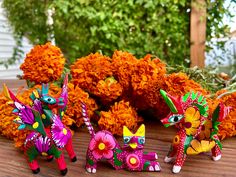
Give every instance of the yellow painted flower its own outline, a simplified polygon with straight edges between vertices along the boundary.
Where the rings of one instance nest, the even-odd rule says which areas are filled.
[[[192,146],[188,147],[187,151],[187,155],[196,155],[203,152],[207,152],[211,150],[215,145],[215,141],[210,141],[202,140],[201,142],[195,139],[191,141],[191,145]]]
[[[199,135],[200,140],[207,139],[211,138],[210,137],[211,130],[212,126],[212,121],[211,120],[207,120],[202,127],[201,131]]]
[[[200,124],[200,112],[194,108],[193,107],[189,107],[185,112],[185,121],[184,125],[186,132],[187,135],[195,135]]]

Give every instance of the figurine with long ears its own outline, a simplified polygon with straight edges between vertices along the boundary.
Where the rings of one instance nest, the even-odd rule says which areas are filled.
[[[217,135],[218,131],[218,126],[224,118],[229,112],[229,107],[225,107],[221,102],[214,111],[212,117],[208,117],[208,110],[209,108],[207,103],[206,98],[199,93],[190,92],[182,96],[177,98],[172,96],[163,90],[159,90],[166,103],[169,107],[171,111],[167,117],[161,120],[165,127],[170,127],[168,126],[174,125],[178,128],[178,132],[174,138],[172,144],[168,153],[164,161],[168,163],[172,161],[174,156],[176,155],[176,159],[174,163],[173,170],[172,168],[173,173],[179,173],[182,167],[187,155],[195,155],[203,152],[207,152],[211,150],[213,160],[216,161],[221,158],[221,152],[222,146]]]
[[[143,151],[145,140],[145,126],[141,125],[134,135],[125,125],[123,128],[123,134],[124,146],[122,149],[116,140],[110,132],[103,130],[95,133],[93,128],[88,117],[87,108],[86,110],[86,105],[82,103],[82,108],[83,118],[91,136],[91,138],[87,152],[86,170],[91,173],[96,173],[97,166],[97,162],[105,158],[115,169],[126,169],[132,171],[160,171],[160,164],[156,161],[158,157],[155,152],[145,153]]]
[[[26,157],[28,164],[34,174],[38,173],[40,169],[36,159],[38,155],[46,156],[50,160],[55,157],[59,168],[62,175],[65,175],[67,173],[67,169],[66,165],[62,151],[64,147],[67,151],[72,161],[76,161],[76,156],[73,149],[72,144],[72,136],[70,130],[63,125],[61,121],[62,116],[66,106],[67,100],[67,76],[66,76],[62,90],[62,92],[59,98],[54,98],[48,95],[48,84],[42,84],[42,92],[39,90],[33,92],[31,96],[33,103],[32,107],[25,105],[15,97],[15,95],[4,85],[4,90],[5,96],[10,100],[10,105],[14,108],[13,113],[18,116],[15,120],[16,123],[20,124],[18,129],[24,129],[26,128],[33,131],[27,136],[24,145],[24,153]]]

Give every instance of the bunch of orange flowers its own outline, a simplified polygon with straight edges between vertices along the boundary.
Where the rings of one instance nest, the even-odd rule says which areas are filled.
[[[57,80],[60,78],[64,68],[65,59],[60,49],[49,42],[44,45],[36,45],[27,55],[25,59],[23,64],[19,67],[23,72],[24,73],[23,78],[32,82],[39,83],[46,83]]]
[[[94,53],[96,54],[91,54],[85,57],[80,58],[70,67],[71,71],[72,78],[71,82],[76,85],[85,90],[87,90],[92,93],[96,90],[97,83],[101,80],[105,80],[108,77],[112,76],[112,70],[111,59],[98,53]]]
[[[139,122],[140,123],[142,120],[142,118],[138,116],[136,110],[131,106],[130,106],[129,102],[125,102],[124,100],[119,101],[121,102],[117,102],[112,106],[111,106],[110,110],[106,112],[105,111],[101,111],[101,115],[99,120],[98,123],[101,129],[105,129],[111,132],[115,135],[119,135],[121,136],[123,132],[123,126],[127,126],[128,128],[132,130],[136,128],[137,128]]]
[[[96,103],[94,99],[90,98],[88,93],[84,91],[79,87],[71,83],[69,83],[68,86],[68,103],[66,112],[64,117],[62,118],[69,119],[67,118],[73,119],[73,120],[76,124],[77,127],[80,127],[83,123],[83,118],[82,113],[81,102],[85,103],[87,107],[89,117],[91,117],[94,115],[94,111],[98,108]]]

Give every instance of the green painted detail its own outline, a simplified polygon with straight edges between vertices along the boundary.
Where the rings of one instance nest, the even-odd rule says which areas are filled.
[[[116,149],[114,150],[118,153],[122,153],[123,151],[120,149]]]
[[[212,117],[212,121],[213,123],[216,122],[219,117],[220,110],[220,106],[218,105],[216,109],[214,111]]]
[[[123,161],[119,161],[117,157],[117,153],[121,153],[123,151],[119,149],[115,149],[114,156],[114,164],[117,166],[122,166],[123,163],[121,162]]]
[[[43,123],[41,117],[40,113],[37,111],[32,109],[32,111],[34,115],[35,122],[38,122],[38,127],[37,128],[33,128],[33,125],[27,126],[30,130],[36,131],[43,135],[44,136],[46,136],[46,134]]]
[[[32,146],[28,149],[27,149],[26,153],[28,157],[29,162],[32,162],[38,155],[39,154],[35,146]]]
[[[177,113],[178,112],[177,109],[172,101],[167,95],[167,93],[163,90],[161,88],[160,93],[168,106],[170,109],[172,113]]]
[[[218,138],[217,139],[213,137],[217,136],[217,131],[213,130],[215,131],[211,132],[211,136],[210,134],[211,139],[215,141],[215,142],[219,147],[222,151],[222,145]]]
[[[203,106],[207,104],[207,102],[205,98],[204,99],[202,103],[201,103]]]
[[[144,155],[148,154],[148,152],[143,152]]]
[[[48,109],[43,108],[43,111],[46,117],[47,118],[42,120],[45,126],[47,127],[51,125],[51,119],[53,115],[52,111],[47,108]]]
[[[150,162],[148,161],[146,161],[143,166],[143,170],[147,171],[146,170],[148,169],[146,168],[150,166]]]
[[[215,140],[216,144],[218,145],[221,150],[222,150],[222,144],[219,140]]]
[[[186,138],[184,144],[184,151],[186,154],[187,149],[190,145],[191,141],[193,140],[193,136],[186,136]]]
[[[199,103],[203,100],[204,96],[200,95],[198,98],[198,101]]]
[[[209,106],[206,106],[205,109],[207,112],[209,110]]]
[[[88,164],[92,166],[93,164],[94,166],[94,163],[92,159],[88,159],[87,162]]]
[[[202,106],[202,105],[195,103],[192,104],[197,107],[199,111],[202,116],[207,117],[208,115],[208,113],[204,106]]]
[[[55,158],[59,158],[61,154],[61,150],[60,152],[57,147],[55,145],[51,145],[53,146],[48,150],[48,154],[53,155],[54,155]]]
[[[35,100],[36,98],[33,92],[30,96],[31,100]]]
[[[217,122],[212,122],[212,126],[214,130],[218,133],[219,128],[217,127],[222,123],[220,122],[219,122],[215,121]]]
[[[182,97],[182,101],[185,102],[186,102],[189,97],[190,93],[189,91],[188,93],[187,93]]]
[[[195,100],[197,98],[198,94],[198,92],[194,93],[193,91],[191,94],[192,101],[193,100]]]

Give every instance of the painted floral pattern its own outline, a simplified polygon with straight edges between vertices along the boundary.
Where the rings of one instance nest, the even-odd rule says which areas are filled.
[[[39,153],[40,153],[44,156],[45,156],[49,155],[47,153],[50,148],[51,142],[50,144],[50,139],[47,137],[40,136],[40,137],[35,140],[35,145]]]
[[[72,135],[71,136],[71,131],[63,125],[59,117],[55,115],[54,115],[53,119],[53,123],[51,129],[52,137],[55,143],[59,148],[63,148],[67,143],[69,139],[70,139]]]
[[[194,108],[192,107],[190,107],[186,110],[185,115],[185,121],[184,125],[186,132],[187,135],[195,135],[197,132],[197,128],[199,127],[200,123],[200,112]]]
[[[103,132],[98,132],[95,136],[91,141],[89,145],[89,149],[91,150],[93,155],[95,159],[99,159],[104,158],[109,159],[113,157],[113,149],[115,148],[116,144],[114,139],[110,134]]]

